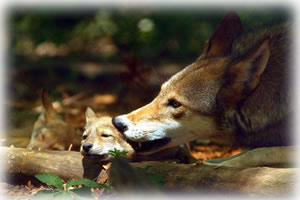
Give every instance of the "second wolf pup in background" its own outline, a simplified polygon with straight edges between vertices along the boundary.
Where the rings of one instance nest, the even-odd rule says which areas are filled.
[[[66,123],[61,119],[59,117],[52,105],[52,103],[49,99],[47,92],[44,89],[41,96],[43,109],[40,115],[34,125],[30,142],[27,147],[28,149],[41,150],[68,150],[71,144],[73,145],[72,149],[79,150],[80,146],[81,137],[74,129],[74,128]]]
[[[113,124],[133,143],[142,143],[135,150],[141,153],[149,153],[180,144],[199,138],[208,138],[212,140],[238,144],[248,147],[260,147],[284,145],[290,144],[290,132],[288,128],[291,115],[290,104],[291,86],[289,82],[290,78],[290,54],[289,28],[287,24],[282,24],[248,31],[244,31],[240,18],[233,12],[224,17],[205,46],[201,56],[192,64],[176,74],[161,86],[161,90],[157,97],[149,104],[128,114],[119,116],[113,119]]]

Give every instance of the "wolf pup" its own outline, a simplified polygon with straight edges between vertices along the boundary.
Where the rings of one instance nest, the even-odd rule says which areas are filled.
[[[115,149],[127,152],[126,157],[131,158],[134,153],[134,149],[124,140],[122,135],[118,131],[111,123],[111,117],[106,116],[98,117],[91,108],[88,107],[86,110],[86,123],[85,130],[83,134],[81,144],[80,151],[87,159],[97,161],[107,161],[111,158],[110,151],[113,151]]]
[[[239,17],[234,13],[226,14],[204,47],[202,54],[195,62],[176,74],[163,84],[157,97],[149,104],[130,113],[113,118],[112,122],[116,128],[122,132],[131,143],[141,143],[141,145],[134,145],[136,151],[145,154],[153,152],[200,138],[204,138],[225,143],[242,145],[248,147],[265,147],[286,145],[290,144],[290,133],[287,129],[290,115],[290,102],[289,66],[289,28],[287,24],[282,24],[271,27],[247,31],[244,31]]]
[[[28,149],[41,150],[68,150],[68,149],[72,143],[72,149],[76,150],[77,148],[79,151],[81,138],[71,126],[67,124],[61,119],[58,116],[52,105],[51,101],[50,101],[47,93],[44,89],[42,92],[42,102],[43,110],[34,125],[30,142],[27,147]]]
[[[84,133],[83,133],[80,151],[86,158],[90,160],[99,162],[108,161],[112,158],[110,151],[116,150],[128,152],[125,156],[126,159],[136,162],[136,161],[157,160],[175,160],[179,161],[183,163],[194,163],[198,161],[195,158],[191,156],[187,150],[182,147],[175,147],[158,152],[149,156],[145,155],[137,155],[133,147],[127,142],[122,134],[113,126],[112,122],[112,118],[108,116],[97,116],[92,109],[88,107],[86,110],[86,125]]]

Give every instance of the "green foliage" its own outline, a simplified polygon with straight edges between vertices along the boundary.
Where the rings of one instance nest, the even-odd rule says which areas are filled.
[[[117,50],[110,55],[110,59],[114,61],[120,61],[123,55],[134,55],[140,60],[147,61],[160,60],[166,56],[170,59],[174,60],[193,59],[199,55],[203,46],[223,16],[228,11],[219,9],[194,9],[190,8],[189,10],[169,9],[162,10],[158,9],[133,10],[111,9],[97,9],[91,10],[87,13],[76,11],[72,13],[62,9],[57,12],[51,12],[41,9],[33,9],[25,12],[16,10],[11,17],[13,43],[11,44],[16,53],[22,48],[28,52],[28,47],[34,46],[44,42],[50,41],[56,44],[66,44],[70,46],[73,52],[78,50],[84,52],[90,48],[89,43],[94,44],[98,40],[104,38],[109,38]],[[235,9],[239,14],[246,29],[253,26],[258,25],[279,23],[289,18],[288,10],[283,9],[256,9]],[[75,47],[78,42],[84,44],[79,47]],[[102,59],[107,59],[107,56],[102,56]]]
[[[34,199],[37,200],[52,199],[55,194],[59,193],[59,191],[49,190],[42,190],[38,191],[35,195]]]
[[[164,177],[158,174],[150,174],[145,177],[148,177],[152,184],[153,183],[155,185],[159,186],[159,187],[163,186],[164,182]],[[147,167],[141,168],[137,168],[138,172],[144,175],[145,175],[149,172],[147,171],[152,167],[149,165],[145,166]]]
[[[94,181],[84,178],[76,180],[72,180],[67,183],[66,182],[65,188],[62,181],[58,176],[48,173],[46,174],[39,174],[35,176],[38,180],[50,186],[52,186],[56,188],[57,189],[51,190],[42,190],[36,193],[35,198],[36,199],[69,199],[69,198],[84,199],[84,197],[92,197],[93,193],[92,194],[91,188],[103,188],[109,191],[113,190],[112,189],[111,185],[100,184]]]
[[[84,198],[76,194],[75,192],[71,191],[57,190],[57,189],[55,190],[43,190],[39,191],[35,194],[34,199],[37,200],[53,199],[58,200],[63,199],[61,200],[70,199],[84,199]],[[86,193],[85,196],[87,196]]]
[[[138,172],[141,173],[147,173],[147,171],[152,167],[149,165],[145,166],[147,167],[141,168],[137,168]]]
[[[66,188],[68,191],[69,187],[73,186],[77,186],[82,185],[88,188],[96,187],[97,188],[104,188],[108,190],[111,190],[111,187],[104,184],[101,184],[91,180],[90,179],[82,178],[83,179],[73,180],[69,181],[66,185]]]
[[[57,176],[53,174],[47,173],[45,174],[39,174],[35,176],[38,180],[50,186],[53,186],[60,190],[63,190],[63,183],[61,179]]]
[[[115,158],[121,156],[126,156],[128,152],[126,151],[121,151],[115,148],[114,150],[110,150],[108,154],[113,156]]]
[[[158,174],[151,174],[149,177],[149,178],[153,184],[155,184],[159,186],[163,186],[164,182],[164,177]]]

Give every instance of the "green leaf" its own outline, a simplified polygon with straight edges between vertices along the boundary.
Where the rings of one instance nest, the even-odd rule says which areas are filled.
[[[58,189],[63,190],[63,183],[61,179],[57,176],[53,174],[49,173],[44,173],[46,174],[39,174],[34,176],[40,181],[50,186],[53,186],[57,188]]]
[[[113,156],[114,157],[122,156],[126,156],[128,152],[126,151],[121,151],[115,148],[114,150],[110,150],[108,154]]]
[[[148,177],[149,177],[150,181],[154,184],[161,186],[164,184],[164,177],[158,174],[156,174],[146,175],[148,171],[152,166],[148,165],[146,167],[142,168],[136,168],[137,172],[145,175]]]
[[[34,197],[34,200],[39,200],[52,199],[53,196],[55,196],[53,195],[57,193],[57,191],[51,190],[41,190],[37,192]]]
[[[76,180],[72,180],[67,183],[66,186],[67,189],[72,186],[84,185],[84,186],[89,188],[93,187],[102,188],[110,190],[111,188],[108,186],[107,185],[98,183],[89,179],[83,178],[82,179]]]
[[[144,174],[148,172],[147,171],[153,166],[147,165],[146,167],[142,168],[136,168],[137,172],[140,173]]]
[[[93,197],[93,192],[92,194],[91,188],[85,187],[80,187],[82,188],[78,188],[70,190],[68,191],[74,193],[74,195],[76,195],[82,197],[89,198]]]
[[[164,177],[158,174],[153,174],[149,176],[149,178],[151,181],[151,182],[160,186],[163,186],[164,182]]]
[[[71,193],[68,191],[60,191],[55,194],[54,195],[54,199],[57,200],[63,200],[72,199],[70,198],[74,199],[71,197],[73,197],[72,193]]]
[[[140,168],[143,170],[145,171],[143,172],[147,172],[152,166],[148,165],[144,168]]]
[[[87,194],[86,196],[84,192],[82,192],[80,191],[84,189],[80,188],[76,188],[78,189],[70,190],[66,191],[74,198],[72,199],[81,200],[85,200],[93,198],[92,193],[92,192],[89,188],[85,188],[85,190],[89,189],[90,191],[90,196],[89,193],[85,193]]]

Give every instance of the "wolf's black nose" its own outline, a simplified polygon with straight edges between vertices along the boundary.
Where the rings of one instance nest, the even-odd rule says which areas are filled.
[[[89,143],[86,143],[85,145],[84,143],[82,147],[85,152],[89,152],[89,151],[92,147],[93,145]]]
[[[127,126],[121,121],[114,117],[113,119],[112,117],[112,122],[115,127],[122,133],[127,130]]]

